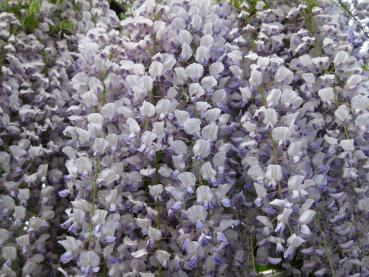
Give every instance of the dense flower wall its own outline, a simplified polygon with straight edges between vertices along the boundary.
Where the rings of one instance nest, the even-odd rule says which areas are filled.
[[[369,1],[354,2],[361,10],[352,12],[340,1],[247,1],[173,0],[113,1],[97,0],[49,1],[33,0],[29,1],[2,1],[0,19],[0,276],[179,276],[256,276],[266,269],[284,272],[284,276],[369,276],[369,84],[368,53],[361,48],[367,43],[365,29],[356,18],[363,18]]]

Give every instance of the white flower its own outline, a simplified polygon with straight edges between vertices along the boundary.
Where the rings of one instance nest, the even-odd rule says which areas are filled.
[[[347,151],[350,152],[355,150],[354,143],[354,139],[348,139],[344,140],[341,140],[339,145],[345,150],[343,151]]]
[[[264,112],[264,117],[263,122],[268,128],[271,127],[273,127],[278,121],[278,115],[274,108],[268,108],[266,109],[264,109],[263,114]]]
[[[149,186],[149,191],[150,195],[156,199],[157,198],[161,195],[164,190],[164,188],[162,184],[159,184],[155,185]]]
[[[149,226],[148,230],[148,234],[149,238],[155,241],[160,241],[162,237],[162,233],[161,231],[150,226]]]
[[[256,219],[265,226],[270,229],[274,228],[273,227],[273,225],[269,218],[265,216],[256,216]]]
[[[264,180],[264,173],[260,166],[258,165],[254,165],[248,169],[247,173],[254,181],[261,182]]]
[[[178,156],[173,155],[172,157],[174,166],[177,170],[184,170],[186,166],[186,165],[183,155],[176,155]]]
[[[188,118],[188,119],[184,121],[184,129],[187,134],[192,135],[193,135],[200,132],[200,130],[201,120],[197,118]]]
[[[305,240],[295,234],[291,235],[287,240],[287,244],[292,247],[295,248],[297,248],[302,245],[301,244],[305,242]]]
[[[258,183],[254,183],[255,193],[256,191],[257,197],[255,201],[256,206],[260,207],[263,200],[267,194],[267,192],[266,188],[262,185]]]
[[[64,247],[65,251],[69,251],[71,252],[78,251],[78,249],[82,246],[82,242],[81,241],[76,239],[73,237],[66,236],[65,239],[66,240],[61,240],[57,242],[62,245]]]
[[[207,110],[205,113],[205,119],[209,122],[215,122],[219,117],[221,113],[221,110],[218,108],[214,108]]]
[[[20,236],[16,238],[17,245],[21,247],[29,246],[30,244],[29,234],[25,234],[25,235]]]
[[[155,122],[151,125],[153,125],[152,129],[152,133],[153,133],[157,136],[163,136],[163,134],[165,131],[165,122],[163,121],[159,121],[161,122]]]
[[[208,48],[204,46],[199,46],[196,51],[195,56],[196,63],[197,62],[201,64],[206,64],[208,61],[210,57],[210,52],[209,48]]]
[[[289,246],[287,250],[285,251],[284,256],[285,258],[292,257],[293,254],[296,248],[298,248],[301,244],[305,242],[305,240],[295,234],[293,234],[287,239],[287,243]]]
[[[183,186],[187,188],[191,188],[191,191],[193,187],[195,187],[196,182],[196,178],[194,174],[190,172],[183,172],[178,175],[178,178]]]
[[[203,206],[197,205],[195,205],[187,209],[187,214],[188,218],[192,223],[196,223],[198,221],[205,221],[207,217],[207,212]]]
[[[272,89],[269,93],[267,97],[266,98],[267,105],[268,107],[272,107],[278,105],[279,101],[281,97],[281,90],[277,89]]]
[[[117,106],[113,103],[108,103],[104,105],[101,110],[101,115],[102,113],[103,117],[109,120],[112,120],[116,114],[117,112]]]
[[[156,111],[155,107],[152,103],[145,101],[144,101],[140,109],[140,112],[145,115],[145,116],[150,117],[154,116]]]
[[[192,17],[191,21],[191,25],[194,30],[195,32],[196,30],[196,32],[200,30],[203,25],[203,21],[201,15],[197,14],[194,14]]]
[[[196,156],[201,156],[199,157],[205,158],[210,155],[211,147],[211,143],[208,141],[210,140],[202,139],[198,139],[194,145],[193,148],[193,152],[195,155]]]
[[[216,176],[216,172],[212,167],[211,163],[209,162],[207,162],[201,166],[201,173],[204,179],[208,181],[214,181]]]
[[[309,224],[312,220],[314,217],[316,213],[314,210],[309,209],[305,210],[300,216],[299,219],[299,223],[302,224]]]
[[[129,126],[130,134],[133,135],[138,135],[140,132],[140,127],[136,120],[132,118],[128,118],[127,122]]]
[[[215,141],[217,138],[218,130],[218,126],[214,124],[211,124],[206,126],[202,129],[201,134],[204,139],[207,139],[211,141]]]
[[[282,104],[286,107],[289,107],[290,105],[294,108],[296,108],[300,106],[303,102],[303,98],[299,97],[297,93],[291,89],[285,89],[287,90],[283,90],[283,92],[281,96],[281,100]]]
[[[78,172],[80,172],[82,174],[87,174],[91,172],[92,172],[92,164],[91,160],[87,157],[81,157],[76,160],[76,165]]]
[[[358,206],[359,210],[360,210],[364,212],[368,212],[369,210],[369,198],[363,198],[365,199],[360,199],[358,202]]]
[[[345,88],[349,89],[353,89],[357,87],[358,85],[362,80],[362,76],[360,75],[353,75],[347,80]]]
[[[144,144],[145,148],[147,147],[151,147],[155,139],[158,137],[157,134],[154,133],[150,131],[146,131],[142,134],[141,138],[141,142],[143,146]]]
[[[180,110],[176,110],[175,109],[174,114],[177,120],[180,124],[184,124],[185,121],[190,118],[189,112]]]
[[[160,250],[156,250],[155,252],[155,256],[159,263],[165,268],[167,268],[169,263],[171,254],[166,251]]]
[[[180,30],[178,34],[178,35],[177,39],[180,44],[184,44],[185,43],[189,45],[191,44],[192,40],[192,36],[190,32],[186,30]]]
[[[148,253],[146,249],[140,249],[136,251],[131,253],[131,255],[135,258],[140,258],[146,256]]]
[[[286,127],[281,126],[273,129],[272,134],[272,138],[280,145],[284,144],[285,143],[290,140],[291,132],[290,134],[290,129]]]
[[[182,43],[182,51],[180,55],[180,59],[183,61],[188,61],[190,59],[193,54],[193,52],[191,46],[188,44],[184,43],[183,45]]]
[[[251,75],[249,79],[249,82],[252,87],[255,88],[259,87],[262,84],[263,80],[263,76],[262,72],[254,70],[252,70],[251,73]]]
[[[288,180],[288,187],[291,192],[292,192],[291,197],[294,198],[299,198],[300,196],[300,192],[303,191],[302,183],[305,177],[301,175],[293,175],[295,176],[291,176]]]
[[[351,117],[348,109],[347,106],[343,105],[342,105],[338,107],[335,112],[335,115],[338,120],[341,121],[349,120]]]
[[[100,172],[98,176],[97,181],[100,184],[102,184],[106,186],[110,185],[110,184],[119,179],[119,175],[115,173],[112,169],[107,168]]]
[[[151,225],[151,220],[147,218],[135,218],[136,223],[139,228],[144,229],[148,229]]]
[[[211,202],[213,198],[213,194],[209,186],[202,185],[198,187],[196,191],[197,198],[197,202],[200,204],[206,205]]]
[[[169,113],[173,111],[173,107],[175,106],[172,106],[170,100],[166,99],[161,99],[157,102],[156,106],[156,109],[157,113],[159,116],[159,118],[162,118]]]
[[[152,62],[149,68],[149,73],[151,77],[155,79],[156,78],[162,76],[164,71],[164,67],[163,64],[157,61],[153,61],[155,62]]]
[[[249,87],[240,87],[239,89],[241,93],[242,101],[242,102],[247,103],[250,98],[252,97],[252,93]]]
[[[98,113],[91,113],[87,115],[87,120],[89,124],[93,124],[102,125],[104,122],[104,118],[102,114]]]
[[[333,61],[334,65],[336,66],[346,63],[347,59],[348,61],[349,55],[347,52],[343,51],[338,51],[335,56],[334,60]]]
[[[292,82],[294,78],[293,72],[287,68],[282,66],[281,68],[280,66],[275,74],[274,78],[275,82],[283,82],[284,84],[288,84],[292,83]]]
[[[96,138],[94,141],[92,148],[93,148],[94,154],[95,155],[100,154],[104,154],[106,149],[109,145],[108,141],[102,138]]]
[[[367,96],[361,95],[355,95],[351,100],[351,106],[352,110],[356,113],[366,110],[369,108],[369,99]]]
[[[150,76],[146,75],[145,75],[141,77],[140,80],[141,87],[147,92],[151,92],[153,88],[153,80]]]
[[[188,75],[186,71],[183,67],[177,67],[174,69],[176,76],[176,83],[183,85],[184,84],[188,81]]]
[[[186,67],[186,70],[187,74],[192,81],[194,81],[199,80],[202,76],[204,72],[204,69],[202,65],[197,63],[193,63]]]
[[[16,247],[12,246],[6,246],[2,248],[2,255],[3,259],[7,260],[11,260],[12,261],[16,259],[17,258],[17,254]]]
[[[98,209],[96,209],[91,219],[94,225],[100,225],[105,223],[105,220],[108,213],[106,210]]]
[[[217,77],[218,77],[218,75],[224,71],[224,67],[223,63],[220,62],[216,62],[212,64],[209,67],[209,72],[212,76]]]
[[[174,151],[177,155],[182,155],[187,153],[187,147],[186,143],[181,140],[177,140],[173,141],[169,141],[169,144]]]
[[[365,113],[356,117],[355,122],[355,126],[358,126],[361,130],[365,131],[369,129],[369,113]]]
[[[330,104],[335,100],[335,96],[333,88],[329,87],[321,89],[318,92],[318,94],[323,102]]]
[[[198,98],[205,94],[205,90],[203,89],[199,83],[193,83],[189,85],[189,94],[192,98],[194,96]]]
[[[212,76],[206,76],[208,77],[204,77],[201,81],[201,84],[202,88],[206,90],[210,90],[215,86],[217,85],[217,80]]]
[[[275,165],[271,164],[267,166],[266,177],[272,185],[274,187],[278,182],[282,180],[282,169],[280,165]]]
[[[14,218],[19,219],[24,219],[26,216],[26,208],[22,206],[14,206],[14,212],[13,214]]]
[[[92,92],[89,91],[89,92],[84,93],[82,97],[83,101],[84,104],[89,108],[96,106],[97,106],[98,102],[99,102],[98,99],[97,95]]]

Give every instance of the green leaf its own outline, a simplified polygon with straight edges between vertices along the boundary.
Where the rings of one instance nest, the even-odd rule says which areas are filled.
[[[261,264],[257,264],[256,263],[255,268],[258,273],[270,270],[279,271],[281,270],[281,268],[277,266],[273,265],[265,265]]]
[[[158,165],[162,160],[165,154],[164,151],[160,150],[156,152],[155,163],[156,164]]]
[[[363,71],[369,72],[369,64],[363,64],[361,67]]]
[[[39,22],[36,16],[32,14],[27,16],[26,16],[23,21],[23,24],[27,32],[33,32],[37,27]]]
[[[34,15],[39,13],[40,12],[41,4],[41,0],[32,0],[29,6],[28,11],[30,15]]]
[[[5,0],[1,5],[1,11],[5,11],[8,7],[9,3],[9,0]]]
[[[60,23],[60,30],[63,32],[73,33],[75,29],[76,26],[75,25],[73,21],[69,20],[65,20],[61,22]]]

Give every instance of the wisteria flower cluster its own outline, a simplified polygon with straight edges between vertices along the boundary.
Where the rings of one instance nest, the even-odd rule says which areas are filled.
[[[361,17],[365,12],[350,12],[349,6],[327,0],[285,1],[138,0],[133,1],[81,0],[4,1],[0,14],[0,276],[123,276],[160,277],[179,276],[258,276],[265,269],[283,272],[283,276],[369,276],[369,115],[369,82],[368,55],[361,50],[366,38],[365,28],[353,27],[351,16]],[[369,1],[355,1],[360,9],[369,10]]]

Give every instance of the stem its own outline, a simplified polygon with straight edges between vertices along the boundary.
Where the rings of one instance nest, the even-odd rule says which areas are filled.
[[[259,88],[258,91],[261,95],[262,96],[262,100],[263,106],[267,107],[267,103],[266,98],[264,92],[265,91],[261,88]]]
[[[313,17],[313,16],[312,12],[313,8],[318,6],[315,0],[307,0],[306,3],[307,3],[307,7],[305,11],[304,12],[304,18],[306,25],[306,27],[310,34],[315,38],[314,43],[314,47],[317,51],[319,55],[322,55],[323,53],[321,46],[318,41],[318,39],[314,30]]]
[[[276,143],[273,138],[272,136],[272,132],[269,133],[269,138],[270,138],[273,150],[273,162],[276,163],[277,163],[278,159],[277,152],[277,147]]]
[[[342,0],[333,0],[333,2],[334,2],[348,14],[357,24],[363,33],[366,38],[369,39],[369,34],[366,32],[359,19],[353,14]]]
[[[94,178],[93,182],[92,193],[92,207],[90,213],[91,218],[90,219],[90,225],[89,242],[89,246],[90,250],[92,248],[93,236],[93,231],[94,227],[93,225],[92,218],[94,214],[95,210],[97,189],[97,180],[99,172],[100,165],[100,161],[99,158],[96,158],[96,169]]]
[[[347,125],[344,125],[343,127],[346,140],[347,139],[349,139],[348,129]]]
[[[333,277],[336,277],[336,274],[333,265],[332,259],[331,259],[329,251],[328,246],[326,239],[324,239],[322,240],[325,254],[330,268],[331,273]],[[319,214],[317,214],[316,218],[317,224],[319,227],[319,228],[321,235],[324,234],[321,223],[319,218]]]
[[[251,258],[253,269],[255,273],[257,272],[256,267],[254,254],[253,250],[254,252],[253,239],[251,235],[250,242],[250,250]]]
[[[201,169],[202,163],[200,159],[198,162],[198,174],[199,186],[201,186],[202,182],[202,178]]]

